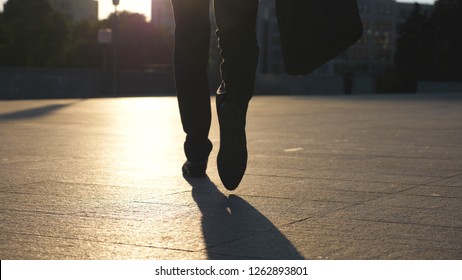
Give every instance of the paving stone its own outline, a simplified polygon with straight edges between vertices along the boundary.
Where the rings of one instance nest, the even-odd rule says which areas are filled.
[[[458,175],[456,176],[452,176],[448,178],[432,183],[432,185],[446,186],[457,187],[462,187],[462,175]]]
[[[443,210],[403,206],[379,205],[374,205],[374,200],[364,205],[353,206],[337,214],[337,219],[344,219],[349,218],[358,220],[384,222],[402,224],[414,224],[439,227],[452,228],[462,228],[462,219],[461,210],[448,212]]]
[[[166,260],[204,260],[210,258],[203,252],[192,252],[185,250],[170,250],[163,248],[156,248],[152,246],[143,246],[110,242],[99,242],[86,240],[82,240],[77,238],[66,238],[43,236],[28,234],[0,232],[0,251],[2,251],[2,259],[10,259],[53,260],[57,259],[62,260],[139,260],[143,259]],[[216,256],[217,259],[223,256]]]
[[[404,195],[413,195],[428,196],[437,197],[458,198],[462,198],[462,188],[455,187],[435,186],[420,186],[408,190],[403,192]]]
[[[364,205],[368,205],[371,204],[375,206],[381,206],[398,207],[418,209],[427,209],[446,212],[447,213],[451,213],[458,212],[462,215],[462,199],[460,198],[432,196],[412,195],[404,195],[401,193],[397,193],[399,194],[385,195],[376,199],[365,202]]]
[[[256,96],[251,102],[247,123],[249,159],[247,173],[237,191],[226,191],[217,173],[216,158],[219,147],[219,131],[216,113],[213,109],[210,137],[213,146],[206,179],[186,180],[181,174],[184,138],[175,98],[117,98],[74,100],[0,101],[0,259],[356,259],[460,259],[462,250],[461,188],[462,168],[462,95],[451,95],[289,96]]]
[[[281,231],[307,259],[461,259],[461,228],[436,227],[424,225],[391,223],[384,222],[357,220],[347,218],[343,219],[333,219],[330,216],[308,220],[282,228]]]
[[[326,178],[319,178],[315,179],[298,177],[278,176],[271,176],[248,174],[250,175],[244,178],[245,182],[250,182],[249,185],[252,186],[251,182],[255,181],[256,183],[261,182],[266,185],[276,185],[272,189],[272,193],[286,193],[290,192],[290,187],[296,186],[300,191],[313,189],[337,191],[367,193],[393,193],[403,191],[416,186],[414,185],[410,185],[394,183],[389,183],[345,180]],[[256,192],[260,190],[257,188],[249,188],[249,191]],[[247,188],[242,188],[239,190],[247,190]],[[298,194],[292,194],[292,196],[296,196]]]

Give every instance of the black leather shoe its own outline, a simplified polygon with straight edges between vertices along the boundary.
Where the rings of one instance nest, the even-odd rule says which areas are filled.
[[[189,177],[206,177],[206,175],[207,161],[197,162],[186,161],[183,165],[182,168],[183,175]]]
[[[245,127],[245,110],[232,101],[226,101],[218,108],[218,113],[220,128],[220,147],[217,159],[218,172],[221,180],[225,187],[229,190],[233,190],[237,188],[243,177],[247,166],[247,153]]]

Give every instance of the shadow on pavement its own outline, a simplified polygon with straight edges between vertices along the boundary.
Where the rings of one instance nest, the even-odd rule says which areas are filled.
[[[57,104],[34,108],[17,111],[3,114],[0,114],[0,122],[3,121],[12,121],[17,120],[37,118],[54,112],[58,110],[75,104],[76,103],[83,101],[81,100],[77,100],[79,101],[74,101],[69,103],[63,104]]]
[[[207,177],[205,178],[186,178],[192,187],[192,196],[202,213],[202,230],[209,260],[210,259],[268,259],[272,260],[289,259],[304,259],[288,239],[278,230],[276,226],[255,208],[242,198],[236,195],[231,195],[228,197],[218,190],[215,184]]]

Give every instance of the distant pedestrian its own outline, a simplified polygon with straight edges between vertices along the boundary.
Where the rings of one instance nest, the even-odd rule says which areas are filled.
[[[354,74],[351,68],[348,67],[345,71],[343,78],[344,89],[344,93],[347,95],[349,95],[353,92],[352,91],[354,84]]]
[[[222,81],[217,91],[216,102],[220,128],[220,147],[217,160],[217,164],[219,175],[225,187],[230,190],[237,188],[245,172],[247,164],[247,152],[245,127],[248,104],[254,93],[255,76],[258,59],[258,48],[256,34],[256,19],[259,0],[214,0],[215,17],[217,25],[217,34],[221,51],[222,61],[220,66]],[[208,137],[211,121],[211,112],[209,88],[207,73],[211,27],[209,16],[210,0],[172,0],[175,23],[174,67],[176,88],[182,124],[186,135],[184,146],[186,161],[182,167],[183,175],[190,177],[205,177],[209,154],[212,149],[212,144]]]

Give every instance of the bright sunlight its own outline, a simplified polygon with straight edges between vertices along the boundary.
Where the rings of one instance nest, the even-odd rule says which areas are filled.
[[[147,20],[149,21],[151,17],[151,0],[120,0],[120,4],[117,8],[118,11],[128,11],[134,13],[140,13],[146,16]],[[103,19],[107,18],[110,14],[114,12],[114,7],[111,0],[98,0],[99,6],[99,19]]]

